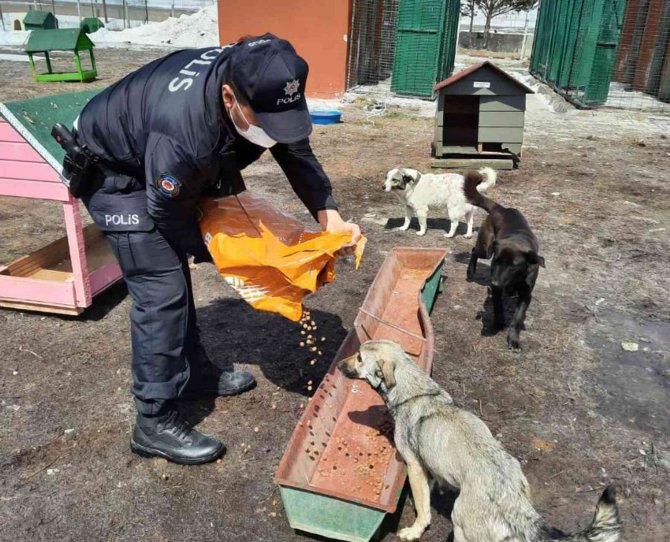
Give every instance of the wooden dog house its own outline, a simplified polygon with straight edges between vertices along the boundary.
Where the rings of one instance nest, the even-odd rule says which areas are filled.
[[[33,10],[28,12],[27,12],[23,20],[23,26],[25,30],[46,29],[58,29],[58,22],[54,14],[48,11]]]
[[[54,313],[78,314],[91,305],[93,296],[121,279],[121,271],[106,241],[94,224],[84,227],[78,201],[72,197],[60,178],[61,164],[64,153],[50,135],[51,128],[56,121],[70,126],[85,104],[97,91],[86,91],[14,102],[0,103],[0,196],[7,196],[57,201],[63,205],[66,236],[35,251],[0,267],[0,306]]]
[[[489,61],[464,69],[436,85],[434,89],[438,94],[434,141],[432,147],[433,167],[473,167],[472,160],[500,169],[511,169],[520,159],[522,151],[526,94],[533,94],[532,90]]]

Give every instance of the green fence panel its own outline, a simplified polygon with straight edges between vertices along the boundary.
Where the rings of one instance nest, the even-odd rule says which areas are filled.
[[[612,77],[626,4],[625,0],[541,0],[530,67],[532,74],[562,92],[577,105],[598,105],[606,102]]]
[[[603,9],[602,22],[598,36],[591,74],[585,97],[585,102],[591,105],[602,104],[607,101],[616,59],[617,48],[623,23],[626,5],[625,0],[606,0]]]
[[[433,95],[433,87],[436,82],[443,79],[452,71],[456,48],[456,39],[458,27],[458,14],[460,2],[456,0],[400,0],[398,8],[395,52],[392,79],[392,89],[395,93],[428,97]]]

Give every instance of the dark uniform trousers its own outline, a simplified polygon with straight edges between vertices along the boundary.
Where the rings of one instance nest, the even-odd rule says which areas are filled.
[[[189,379],[190,372],[188,358],[197,361],[197,350],[200,345],[187,254],[180,254],[154,225],[147,212],[146,195],[143,181],[104,169],[90,194],[83,200],[93,219],[104,234],[121,268],[133,304],[130,312],[132,351],[132,389],[138,412],[146,416],[160,415],[177,398]]]

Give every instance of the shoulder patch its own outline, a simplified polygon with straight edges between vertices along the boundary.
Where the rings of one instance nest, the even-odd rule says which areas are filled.
[[[155,181],[155,185],[161,195],[167,198],[174,198],[178,196],[181,190],[182,183],[178,179],[173,176],[165,174],[161,174]]]

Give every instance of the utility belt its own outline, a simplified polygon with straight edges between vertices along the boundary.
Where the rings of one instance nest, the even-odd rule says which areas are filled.
[[[65,151],[62,175],[63,181],[73,196],[82,200],[99,229],[106,232],[151,231],[155,226],[147,210],[146,184],[141,164],[132,160],[110,164],[93,154],[88,148],[77,141],[76,129],[71,131],[61,124],[56,124],[52,130],[52,135]],[[235,152],[226,152],[221,155],[219,176],[217,181],[206,185],[201,196],[215,198],[238,194],[246,189],[236,159]]]
[[[96,184],[100,185],[100,179],[106,177],[117,176],[139,179],[145,177],[139,162],[133,160],[111,164],[107,164],[89,150],[86,146],[78,142],[76,128],[70,131],[62,123],[58,123],[53,126],[51,134],[65,151],[62,174],[63,182],[75,198],[83,198],[87,193],[96,189]],[[216,181],[206,184],[202,196],[207,197],[221,197],[238,194],[247,190],[237,163],[235,151],[222,152],[219,162],[220,166]],[[119,186],[119,192],[128,191],[127,187]]]

